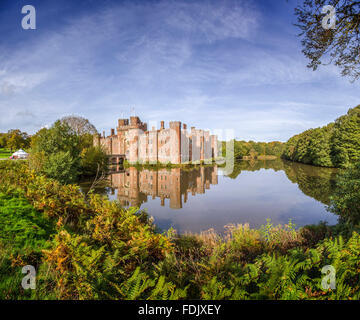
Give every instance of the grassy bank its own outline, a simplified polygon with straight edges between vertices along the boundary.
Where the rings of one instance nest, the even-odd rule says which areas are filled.
[[[136,208],[124,209],[116,201],[110,202],[107,198],[91,194],[87,199],[76,185],[63,185],[27,170],[26,163],[12,162],[0,163],[1,218],[6,220],[0,238],[0,267],[3,271],[0,280],[0,299],[228,299],[359,299],[360,236],[355,232],[347,239],[336,236],[336,229],[322,225],[297,229],[290,223],[285,226],[274,226],[269,222],[258,230],[250,229],[247,225],[227,226],[225,235],[221,236],[211,231],[200,234],[178,236],[172,230],[160,235],[147,215]],[[37,272],[37,289],[28,291],[20,290],[22,265],[35,264]],[[321,287],[322,269],[326,265],[334,265],[337,273],[337,290],[325,290]],[[6,247],[7,239],[19,235],[16,249]],[[17,214],[18,207],[24,208]],[[19,219],[24,222],[17,225]]]
[[[0,148],[0,159],[4,159],[8,158],[13,154],[10,151],[10,150],[2,148]]]
[[[181,164],[163,163],[158,162],[154,163],[145,162],[143,163],[138,162],[134,163],[129,163],[126,159],[123,164],[124,169],[125,168],[134,167],[138,169],[154,169],[152,170],[168,168],[169,169],[175,168],[188,169],[196,168],[201,166],[204,167],[210,167],[216,165],[215,161],[212,161],[212,163],[205,163],[205,161],[199,161],[199,163],[183,163]]]
[[[22,274],[22,267],[26,265],[33,265],[37,270],[42,265],[42,250],[51,247],[51,237],[55,232],[54,223],[44,217],[43,213],[37,210],[30,204],[21,190],[1,188],[0,195],[0,299],[30,299],[33,295],[32,291],[25,291],[20,284],[24,274]]]

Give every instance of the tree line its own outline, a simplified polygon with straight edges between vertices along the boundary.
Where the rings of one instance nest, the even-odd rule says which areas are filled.
[[[68,116],[58,120],[49,128],[42,128],[31,136],[24,132],[18,129],[10,130],[6,133],[0,133],[0,148],[6,148],[14,151],[23,148],[30,154],[29,159],[29,167],[37,173],[56,180],[63,184],[74,183],[80,178],[85,177],[92,177],[101,174],[107,170],[108,159],[102,147],[93,147],[93,135],[97,133],[96,129],[87,119],[76,116]]]
[[[256,159],[261,158],[266,156],[279,157],[283,154],[284,143],[278,141],[268,142],[255,142],[251,140],[249,141],[243,141],[245,140],[238,141],[234,140],[234,160],[240,160],[247,159],[245,160]],[[225,141],[223,142],[223,147],[222,149],[225,153],[226,147]]]
[[[346,115],[341,116],[334,122],[323,127],[307,130],[290,138],[285,145],[284,151],[282,157],[289,160],[318,166],[329,167],[344,167],[360,160],[360,105],[349,110]]]

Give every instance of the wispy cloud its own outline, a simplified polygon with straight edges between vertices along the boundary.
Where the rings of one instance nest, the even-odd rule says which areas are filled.
[[[46,20],[45,7],[41,7],[44,17],[33,37],[27,37],[19,44],[1,45],[0,58],[0,132],[16,127],[32,132],[66,114],[80,114],[90,119],[100,131],[114,127],[116,120],[123,112],[127,117],[132,106],[146,120],[180,120],[195,126],[214,129],[223,128],[234,128],[238,137],[244,139],[286,140],[290,135],[312,126],[317,126],[334,119],[359,100],[359,86],[339,77],[336,69],[324,68],[315,73],[306,68],[306,62],[300,51],[299,41],[287,31],[293,27],[281,10],[267,14],[266,2],[259,1],[231,0],[172,1],[160,0],[151,2],[129,1],[109,1],[104,5],[86,10],[75,2],[65,1],[70,8],[57,26],[50,28],[51,22]],[[277,29],[267,29],[272,20],[276,21]]]

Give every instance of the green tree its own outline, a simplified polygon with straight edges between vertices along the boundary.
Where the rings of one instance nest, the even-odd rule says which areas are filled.
[[[22,132],[21,130],[17,129],[12,129],[14,130],[9,130],[7,134],[6,135],[6,147],[10,149],[12,151],[17,150],[21,148],[25,148],[29,147],[30,142],[30,138],[26,132]]]
[[[360,27],[360,1],[348,0],[305,0],[294,10],[297,17],[297,26],[301,31],[300,35],[304,55],[310,60],[308,67],[315,70],[321,65],[332,63],[340,68],[342,76],[348,76],[354,81],[360,78]],[[321,13],[325,5],[330,5],[334,7],[336,11],[336,23],[335,28],[324,28],[323,23],[326,13]]]
[[[37,159],[42,159],[43,163],[39,166],[37,161],[37,168],[41,167],[41,171],[49,177],[53,178],[63,183],[71,183],[75,181],[79,175],[80,163],[80,155],[81,151],[79,146],[80,142],[79,136],[73,132],[67,124],[58,121],[49,129],[43,128],[32,138],[32,158]]]
[[[96,176],[99,172],[103,173],[107,171],[108,160],[104,151],[98,147],[93,147],[93,137],[90,132],[74,130],[66,121],[56,121],[50,129],[43,128],[34,135],[31,142],[32,152],[29,162],[32,168],[45,174],[49,177],[57,180],[64,184],[67,183],[72,183],[82,176]]]
[[[285,145],[283,153],[283,158],[293,161],[327,167],[342,167],[360,160],[360,105],[349,110],[347,114],[337,119],[335,123],[331,123],[326,126],[319,128],[307,130],[300,134],[294,136],[289,139]]]
[[[5,148],[7,144],[7,134],[5,133],[0,133],[0,148]]]
[[[330,140],[332,132],[333,124],[331,124],[325,127],[314,129],[312,133],[311,140],[309,146],[310,151],[309,152],[309,156],[311,160],[311,164],[318,166],[328,167],[332,167],[333,163],[330,155],[331,147]]]
[[[56,121],[53,126],[49,129],[44,128],[39,131],[36,135],[32,141],[32,148],[35,152],[39,152],[43,151],[47,155],[63,151],[68,152],[72,158],[79,158],[81,150],[79,150],[79,136],[71,130],[71,129],[67,124]]]
[[[334,128],[334,133],[332,139],[332,151],[331,151],[334,164],[340,167],[360,160],[360,106],[349,110],[347,115],[343,116],[336,120]]]
[[[331,198],[331,204],[328,209],[330,211],[338,215],[339,215],[341,221],[353,226],[360,225],[360,162],[357,163],[348,167],[338,176],[337,181],[337,187],[334,194]]]
[[[81,163],[80,161],[81,169],[81,175],[86,177],[87,176],[94,176],[98,171],[101,172],[106,172],[107,170],[108,162],[108,158],[106,154],[102,148],[101,147],[97,147],[91,146],[91,147],[83,149],[81,155]]]
[[[71,155],[69,151],[60,151],[57,153],[53,153],[49,155],[44,163],[43,170],[47,177],[52,178],[57,180],[63,184],[72,183],[76,181],[78,177],[79,173],[79,159],[74,159]]]

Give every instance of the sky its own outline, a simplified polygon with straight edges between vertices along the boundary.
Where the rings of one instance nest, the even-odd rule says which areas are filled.
[[[294,8],[300,0],[175,0],[144,1],[98,0],[0,0],[0,133],[17,128],[30,134],[66,115],[78,115],[87,118],[101,131],[116,127],[117,119],[137,114],[145,122],[180,121],[194,127],[215,131],[233,129],[236,139],[262,141],[287,140],[293,135],[308,129],[325,125],[360,104],[360,82],[351,83],[348,78],[341,77],[339,68],[325,65],[315,72],[306,67],[308,62],[301,52],[301,43],[295,23]],[[36,8],[36,30],[23,30],[21,24],[23,6],[31,4]]]

